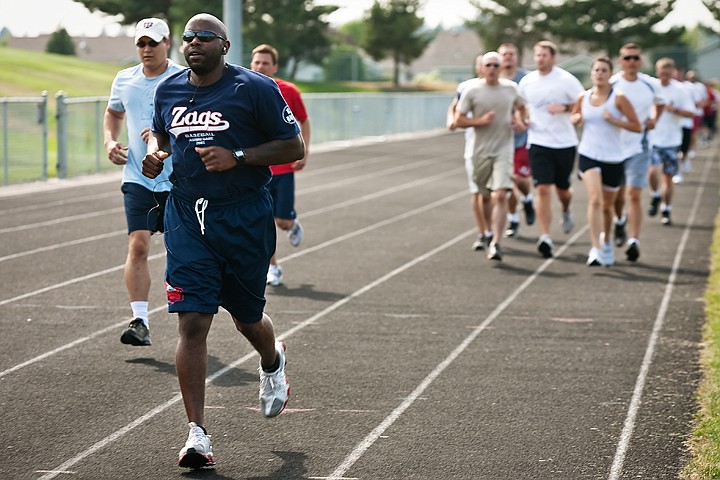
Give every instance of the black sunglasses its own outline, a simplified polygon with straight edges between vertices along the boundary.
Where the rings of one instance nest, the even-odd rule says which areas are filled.
[[[636,55],[630,55],[622,57],[622,59],[627,61],[632,60],[638,61],[640,60],[640,56]]]
[[[206,43],[212,41],[217,38],[223,40],[227,40],[227,39],[211,31],[205,31],[207,30],[199,31],[195,31],[189,30],[183,32],[182,39],[183,41],[188,43],[192,41],[196,37],[202,42]]]
[[[499,68],[500,66],[500,64],[494,63],[484,64],[485,67],[490,67]]]
[[[144,48],[147,46],[149,46],[153,48],[157,47],[159,44],[159,42],[152,40],[150,40],[147,42],[141,40],[136,43],[137,48]]]

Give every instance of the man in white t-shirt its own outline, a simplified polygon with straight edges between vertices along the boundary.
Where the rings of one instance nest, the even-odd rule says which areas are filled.
[[[688,173],[691,169],[691,161],[696,157],[697,138],[701,125],[704,105],[707,100],[707,90],[703,84],[697,80],[696,71],[690,70],[686,72],[684,82],[681,78],[677,78],[688,90],[695,104],[695,114],[693,118],[683,118],[683,137],[680,152],[680,158],[682,169]],[[674,183],[679,184],[683,182],[683,174],[679,172],[673,178]]]
[[[672,177],[678,173],[679,167],[678,152],[683,141],[682,124],[682,118],[693,118],[695,110],[695,106],[688,90],[678,81],[673,78],[676,70],[674,60],[665,56],[656,62],[656,74],[660,83],[660,92],[665,101],[665,105],[663,113],[658,120],[655,127],[650,133],[650,142],[653,148],[649,179],[652,192],[651,202],[648,212],[649,216],[656,216],[659,207],[662,212],[662,224],[668,226],[672,224],[671,216],[673,188]],[[662,194],[659,190],[661,171],[663,180],[662,185]]]
[[[544,258],[551,258],[553,245],[550,235],[550,229],[552,218],[552,208],[551,193],[553,184],[562,207],[563,221],[563,230],[566,234],[571,231],[575,223],[570,210],[572,195],[570,180],[575,162],[578,139],[576,130],[570,119],[570,112],[579,95],[584,89],[578,79],[568,72],[555,66],[557,50],[555,43],[547,41],[540,41],[534,47],[534,61],[537,69],[524,77],[519,84],[519,93],[527,102],[529,113],[528,146],[535,191],[537,220],[540,233],[537,249]]]
[[[611,84],[626,95],[633,106],[644,131],[640,134],[624,129],[621,133],[624,157],[625,182],[616,198],[615,211],[617,218],[614,229],[616,246],[627,245],[626,258],[630,261],[635,261],[640,257],[639,240],[643,213],[641,201],[642,189],[646,187],[651,155],[651,151],[648,141],[648,132],[653,129],[662,111],[664,102],[656,79],[640,72],[642,49],[638,44],[629,43],[620,48],[620,63],[622,70],[611,78]],[[627,214],[623,213],[627,194],[628,206]],[[629,231],[629,238],[627,238],[626,223]]]
[[[464,163],[467,175],[469,189],[471,196],[471,207],[478,231],[477,238],[472,245],[473,250],[478,251],[487,249],[492,239],[491,222],[491,198],[489,192],[481,193],[473,178],[473,172],[472,155],[474,147],[475,135],[473,128],[466,128],[464,134],[465,138]],[[458,86],[447,113],[447,127],[452,131],[459,127],[455,123],[455,115],[457,104],[463,90],[478,83],[482,73],[482,54],[478,54],[475,61],[475,67],[476,77],[462,82]]]
[[[519,96],[516,85],[513,81],[499,77],[502,58],[497,52],[489,52],[482,56],[482,77],[478,82],[463,90],[457,105],[455,116],[455,124],[459,127],[474,127],[475,138],[472,156],[473,166],[473,178],[481,193],[492,192],[492,240],[488,247],[487,257],[492,260],[501,261],[503,257],[501,242],[507,219],[507,198],[514,185],[513,176],[514,143],[513,126],[513,115],[519,122],[527,116],[523,99]]]

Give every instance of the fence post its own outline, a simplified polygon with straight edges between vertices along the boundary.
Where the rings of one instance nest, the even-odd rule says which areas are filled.
[[[42,127],[43,160],[42,161],[42,176],[43,180],[48,180],[48,130],[47,107],[47,91],[42,91],[42,100],[38,104],[38,122]]]
[[[64,92],[60,91],[56,93],[56,103],[57,135],[57,178],[66,178],[68,173],[67,144],[67,117]]]
[[[8,122],[8,102],[2,101],[0,104],[2,104],[2,123],[1,121],[3,127],[2,131],[3,147],[3,171],[4,175],[3,177],[5,186],[9,184],[9,140],[8,129],[9,131]]]

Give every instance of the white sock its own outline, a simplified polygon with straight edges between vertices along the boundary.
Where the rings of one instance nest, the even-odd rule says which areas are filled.
[[[509,214],[508,217],[509,221],[514,222],[519,222],[519,217],[517,213],[511,213],[513,214]]]
[[[530,194],[526,195],[524,200],[523,200],[525,203],[534,201],[533,200],[533,195],[532,193],[528,193]]]
[[[130,303],[133,314],[133,318],[141,318],[146,327],[148,324],[148,301],[134,301]]]

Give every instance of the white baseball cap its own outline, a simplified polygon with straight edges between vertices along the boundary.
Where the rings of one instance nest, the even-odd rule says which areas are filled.
[[[494,61],[500,64],[502,64],[502,58],[498,52],[492,51],[483,55],[482,59],[483,65],[488,64],[488,62]]]
[[[137,23],[135,33],[135,43],[142,37],[146,36],[159,43],[164,38],[168,38],[171,33],[167,24],[164,20],[157,18],[148,18],[141,20]]]

